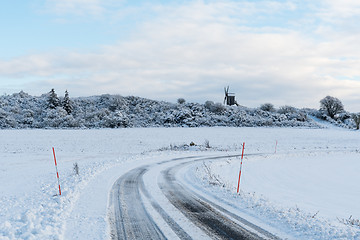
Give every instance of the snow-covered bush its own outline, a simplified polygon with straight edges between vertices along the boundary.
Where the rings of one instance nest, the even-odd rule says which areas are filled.
[[[205,107],[211,111],[212,112],[217,114],[222,113],[225,109],[224,105],[223,105],[220,103],[215,103],[211,101],[206,101],[205,103]]]
[[[339,219],[340,222],[346,225],[354,226],[359,227],[360,227],[360,219],[353,218],[352,215],[347,219],[341,219],[341,220]]]
[[[354,120],[356,127],[357,130],[359,130],[360,120],[360,113],[355,113],[353,114],[352,115],[352,119]]]
[[[286,105],[285,106],[281,106],[278,110],[277,112],[281,114],[292,114],[298,112],[298,110],[294,107]]]
[[[273,104],[269,103],[264,103],[266,104],[262,104],[260,107],[261,110],[263,111],[270,112],[274,112],[276,111]]]
[[[136,127],[183,127],[218,126],[241,127],[270,126],[285,127],[319,127],[308,115],[316,117],[320,116],[338,126],[355,127],[355,123],[348,113],[337,114],[334,120],[316,109],[298,109],[287,106],[282,107],[276,112],[271,110],[273,106],[267,111],[239,106],[228,106],[210,101],[205,102],[205,104],[191,103],[176,104],[167,102],[153,100],[132,96],[125,97],[118,95],[105,94],[100,96],[70,98],[67,92],[64,97],[59,99],[61,104],[53,109],[49,107],[50,93],[35,97],[23,92],[0,96],[0,128],[113,128]],[[65,102],[70,103],[72,108],[67,108]]]
[[[307,120],[307,115],[305,111],[297,109],[297,108],[290,106],[283,106],[279,108],[278,113],[283,114],[287,117],[287,119],[291,120],[302,121],[303,122]]]
[[[65,118],[67,117],[67,112],[61,107],[57,107],[54,109],[50,109],[47,111],[45,113],[43,121],[44,127],[59,128],[67,127]]]

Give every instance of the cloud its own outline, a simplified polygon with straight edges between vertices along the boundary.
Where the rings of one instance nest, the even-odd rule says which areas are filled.
[[[44,9],[46,12],[53,13],[60,16],[67,15],[84,16],[82,17],[93,16],[101,16],[105,14],[114,7],[118,7],[123,2],[120,0],[46,0],[44,4]]]
[[[328,36],[335,35],[341,35],[355,33],[360,33],[360,31],[357,24],[360,20],[360,2],[355,0],[346,0],[342,1],[330,0],[322,0],[318,2],[317,10],[314,15],[320,23],[319,25],[322,30],[328,31]]]
[[[231,90],[235,92],[239,103],[246,106],[255,107],[265,102],[271,102],[277,105],[293,105],[297,107],[318,107],[319,100],[329,94],[344,100],[350,109],[360,110],[355,102],[360,100],[357,94],[360,90],[359,78],[360,48],[356,41],[359,37],[356,33],[329,37],[330,30],[325,33],[318,32],[315,37],[288,26],[278,27],[254,24],[253,18],[260,12],[265,12],[272,16],[281,13],[295,11],[299,6],[292,2],[265,1],[260,3],[223,1],[207,3],[199,1],[181,5],[154,5],[150,11],[157,12],[152,19],[142,23],[133,31],[130,38],[120,39],[117,44],[100,47],[90,53],[66,51],[24,56],[8,61],[0,61],[0,76],[11,78],[39,78],[38,82],[32,80],[27,87],[42,89],[43,92],[51,88],[67,88],[74,95],[88,95],[106,93],[116,93],[124,95],[135,95],[163,100],[174,100],[183,96],[186,100],[204,102],[208,100],[219,102],[223,99],[223,87],[229,85]],[[97,1],[93,1],[94,6],[99,6]]]
[[[346,19],[350,18],[355,17],[359,18],[360,10],[360,2],[356,0],[345,0],[341,1],[333,0],[322,0],[322,8],[320,11],[320,15],[324,17],[325,20],[330,21],[336,21],[339,19]]]

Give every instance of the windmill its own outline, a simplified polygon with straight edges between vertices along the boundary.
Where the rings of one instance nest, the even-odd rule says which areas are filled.
[[[237,102],[235,100],[235,93],[229,93],[229,86],[226,87],[228,88],[224,87],[225,96],[224,99],[224,104],[231,106],[232,105],[237,105]]]

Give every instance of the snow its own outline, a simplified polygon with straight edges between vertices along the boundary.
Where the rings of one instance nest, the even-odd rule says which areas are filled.
[[[239,166],[239,158],[229,158],[217,161],[213,160],[205,162],[216,176],[222,181],[223,185],[212,185],[201,161],[187,166],[178,177],[181,182],[198,193],[213,199],[232,209],[238,214],[285,238],[308,239],[360,239],[360,227],[347,225],[341,222],[351,216],[355,219],[360,219],[360,208],[357,202],[360,196],[360,192],[357,184],[360,180],[358,172],[360,165],[360,132],[338,128],[324,129],[277,128],[230,128],[222,127],[204,128],[152,128],[73,130],[1,130],[0,145],[0,239],[108,239],[107,207],[109,190],[116,179],[129,170],[139,166],[183,156],[223,155],[227,154],[240,153],[242,141],[246,143],[245,154],[241,183],[241,195],[236,194],[236,189]],[[62,196],[58,196],[56,173],[51,148],[55,147],[62,190]],[[154,198],[163,204],[173,215],[175,220],[178,216],[163,197],[153,194]],[[207,139],[212,149],[207,150],[203,147],[173,147],[188,144],[192,141],[198,145],[203,145]],[[159,169],[155,169],[143,178],[150,180]],[[75,176],[73,164],[78,162],[80,174]],[[191,224],[182,223],[185,229],[192,229]],[[149,181],[148,185],[153,187],[156,193],[155,185]],[[276,141],[278,153],[274,154]]]
[[[169,162],[158,166],[160,167],[150,169],[144,176],[144,184],[147,189],[152,189],[149,193],[153,199],[156,199],[157,203],[163,208],[166,213],[171,213],[171,216],[181,228],[189,234],[193,236],[198,239],[212,239],[206,235],[203,231],[196,227],[193,223],[186,219],[184,215],[177,210],[173,205],[169,203],[168,199],[164,196],[158,182],[164,179],[158,179],[160,172],[164,170],[175,163]],[[173,233],[168,225],[164,221],[161,217],[154,214],[156,221],[160,223],[160,228],[165,235],[166,235],[168,239],[179,239],[178,236]],[[195,152],[191,152],[190,154],[182,154],[181,153],[182,157],[193,156]],[[147,209],[150,212],[156,212],[148,204]],[[160,157],[162,160],[167,158]],[[153,179],[157,179],[157,181],[153,181]],[[201,155],[205,155],[202,152]]]
[[[243,165],[241,183],[240,187],[241,191],[240,197],[235,195],[240,162],[238,158],[227,161],[214,162],[209,165],[213,172],[225,185],[224,189],[234,194],[225,198],[233,199],[239,203],[250,201],[248,208],[258,208],[259,215],[266,215],[275,219],[276,225],[284,226],[289,225],[285,221],[291,221],[290,227],[305,225],[315,216],[316,220],[322,220],[323,224],[313,223],[309,226],[303,226],[301,235],[314,236],[313,227],[317,225],[321,227],[332,225],[329,229],[321,229],[322,239],[338,238],[343,235],[347,228],[339,228],[339,219],[348,219],[350,215],[359,220],[360,209],[358,203],[359,193],[357,183],[359,179],[357,171],[359,164],[359,153],[350,154],[336,153],[321,153],[304,158],[309,154],[298,154],[291,156],[256,156],[245,158]],[[209,185],[208,175],[203,172],[202,177],[207,180],[203,185]],[[359,228],[351,229],[352,233],[359,237]],[[329,231],[339,231],[333,236],[329,235]],[[302,217],[303,221],[294,218]],[[345,161],[338,160],[346,157]]]

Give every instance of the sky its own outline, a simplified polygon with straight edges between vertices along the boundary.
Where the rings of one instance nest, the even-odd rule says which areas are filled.
[[[160,0],[60,0],[38,0],[26,1],[15,0],[0,2],[0,94],[10,94],[23,91],[36,96],[49,92],[53,87],[60,97],[67,89],[71,97],[111,94],[130,95],[173,102],[182,97],[188,102],[223,101],[225,86],[230,86],[230,92],[235,92],[237,103],[249,107],[257,107],[264,103],[272,103],[277,107],[288,105],[300,108],[319,108],[319,101],[327,95],[339,98],[349,112],[360,112],[360,27],[360,0],[324,0],[256,1],[174,0],[170,1]]]

